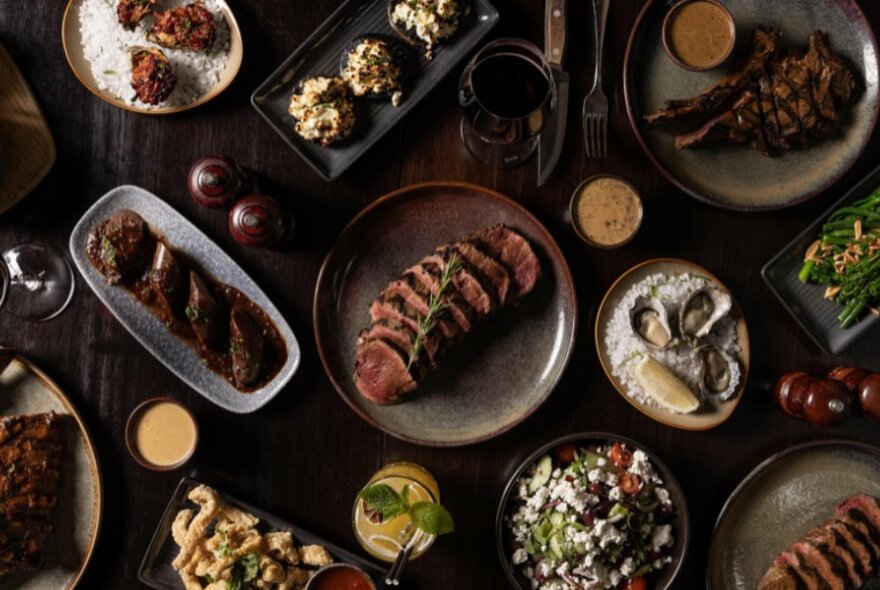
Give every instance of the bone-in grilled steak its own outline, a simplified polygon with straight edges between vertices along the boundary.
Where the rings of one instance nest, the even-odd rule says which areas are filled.
[[[859,495],[844,500],[836,509],[835,518],[808,532],[788,550],[781,552],[758,584],[758,590],[792,590],[804,588],[808,590],[847,590],[860,588],[868,581],[876,577],[880,556],[880,510],[874,497]]]
[[[418,385],[437,364],[444,352],[474,328],[475,322],[532,291],[541,273],[540,263],[528,241],[513,229],[500,225],[482,230],[461,241],[441,246],[390,283],[370,305],[371,325],[359,333],[356,345],[354,383],[363,396],[377,404],[395,403],[407,394],[416,390]]]
[[[805,53],[797,49],[780,50],[781,31],[774,29],[759,29],[753,32],[753,49],[741,65],[714,86],[695,98],[667,101],[662,110],[644,117],[649,124],[702,116],[705,122],[694,130],[677,136],[674,143],[678,149],[695,147],[714,139],[748,144],[765,154],[787,150],[792,147],[807,148],[811,142],[830,135],[841,118],[840,113],[850,104],[855,87],[854,74],[841,58],[831,51],[824,33],[817,31],[810,36],[808,49]]]
[[[61,418],[53,412],[45,414],[17,416],[0,418],[0,576],[19,570],[36,570],[42,561],[47,542],[52,532],[51,513],[57,502],[57,493],[60,481],[63,447]]]

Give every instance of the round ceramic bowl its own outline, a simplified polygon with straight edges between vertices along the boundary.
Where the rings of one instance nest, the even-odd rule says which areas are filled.
[[[637,235],[642,223],[644,212],[643,202],[638,191],[631,183],[620,177],[614,175],[602,174],[590,177],[580,183],[574,191],[571,198],[569,208],[569,220],[577,236],[590,246],[603,249],[615,249],[626,245]],[[627,238],[617,243],[611,244],[605,244],[597,242],[593,240],[583,232],[577,221],[577,212],[580,202],[583,197],[581,193],[583,189],[593,182],[604,178],[613,179],[624,184],[631,189],[637,200],[639,209],[638,214],[638,219],[634,228]]]
[[[679,66],[687,70],[697,72],[708,71],[718,67],[727,61],[732,53],[736,43],[736,26],[734,17],[726,7],[716,0],[680,0],[669,9],[662,22],[662,29],[661,36],[663,46],[668,56]],[[714,62],[705,66],[695,66],[682,61],[672,48],[668,37],[670,28],[674,17],[683,7],[694,2],[703,2],[713,5],[718,8],[724,13],[730,29],[731,39],[728,47],[724,54]]]
[[[125,440],[128,451],[137,463],[149,470],[162,472],[174,470],[186,464],[194,455],[199,443],[199,431],[198,424],[192,412],[184,405],[176,400],[166,397],[156,397],[145,400],[132,411],[127,420],[125,430]],[[195,438],[191,449],[179,462],[169,465],[158,465],[146,460],[138,450],[135,438],[135,429],[142,414],[148,407],[161,402],[174,404],[184,410],[193,422],[195,429]]]
[[[521,590],[531,590],[530,581],[522,575],[512,561],[511,539],[506,529],[506,519],[511,508],[511,497],[515,490],[517,481],[542,456],[567,443],[572,443],[579,447],[596,444],[604,445],[617,442],[625,444],[629,449],[642,451],[647,455],[664,484],[676,509],[676,513],[672,522],[675,540],[671,555],[674,560],[663,569],[648,576],[649,587],[655,590],[668,590],[672,588],[685,560],[689,543],[690,529],[690,519],[685,495],[677,480],[669,469],[659,457],[640,443],[619,435],[601,432],[586,432],[572,434],[556,439],[544,445],[531,454],[515,469],[504,490],[496,514],[496,549],[503,569],[512,587]]]
[[[243,45],[241,32],[232,10],[224,0],[215,0],[219,11],[225,20],[229,29],[229,45],[226,64],[216,84],[206,92],[190,103],[172,106],[161,106],[149,109],[129,104],[111,92],[99,88],[91,69],[91,65],[84,55],[79,19],[79,14],[84,0],[68,0],[62,23],[62,42],[66,58],[75,76],[88,90],[109,104],[122,109],[149,115],[164,115],[173,114],[189,110],[205,104],[223,92],[237,76],[243,60]]]
[[[355,588],[358,590],[376,590],[376,585],[370,576],[361,569],[356,566],[345,563],[335,563],[323,567],[314,574],[305,586],[304,590],[320,590],[327,579],[327,577],[341,570],[348,570],[362,577],[363,583],[357,586],[348,585],[344,588]],[[341,589],[342,586],[335,586]]]

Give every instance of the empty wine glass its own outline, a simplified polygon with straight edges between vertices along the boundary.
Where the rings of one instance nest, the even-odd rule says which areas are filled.
[[[506,168],[524,163],[534,153],[543,125],[555,107],[556,93],[550,68],[543,54],[536,46],[522,39],[502,38],[488,44],[475,55],[464,70],[459,84],[459,101],[463,111],[461,134],[465,146],[472,155],[483,162],[499,168]]]
[[[3,252],[0,262],[0,308],[18,318],[30,321],[46,321],[59,315],[66,307],[72,298],[75,286],[73,270],[66,257],[54,247],[43,243],[27,243],[15,246]]]

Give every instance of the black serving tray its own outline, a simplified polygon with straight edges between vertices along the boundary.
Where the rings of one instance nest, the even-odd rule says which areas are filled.
[[[763,267],[762,275],[766,283],[798,323],[826,354],[835,355],[841,353],[854,342],[875,327],[880,318],[870,314],[865,315],[861,321],[848,329],[842,329],[837,318],[843,309],[839,304],[824,299],[825,287],[811,283],[804,284],[797,278],[803,263],[804,253],[811,243],[817,239],[822,225],[835,210],[868,195],[880,186],[880,166],[869,174],[800,234]]]
[[[202,483],[185,476],[179,483],[166,508],[149,545],[139,571],[139,580],[147,585],[160,590],[182,590],[184,586],[178,574],[171,565],[179,550],[171,535],[171,526],[178,512],[185,508],[198,508],[186,498],[189,492]],[[360,568],[370,576],[378,588],[384,588],[385,570],[374,563],[341,548],[311,533],[270,514],[217,490],[223,503],[235,506],[259,518],[261,523],[257,527],[264,531],[274,530],[289,531],[293,534],[294,542],[296,546],[315,544],[325,547],[333,557],[334,561],[352,564]]]
[[[387,0],[347,0],[264,82],[256,89],[251,98],[252,105],[270,125],[320,176],[329,181],[338,177],[380,139],[410,111],[460,62],[483,40],[500,19],[497,10],[486,0],[472,0],[471,15],[462,22],[461,28],[453,38],[435,48],[433,60],[427,60],[422,49],[412,49],[418,57],[418,69],[399,107],[395,107],[388,101],[359,100],[359,121],[353,137],[341,146],[324,148],[301,138],[294,130],[294,120],[288,112],[289,99],[296,83],[307,76],[320,75],[337,75],[342,52],[348,43],[359,35],[374,33],[396,36],[387,19]]]

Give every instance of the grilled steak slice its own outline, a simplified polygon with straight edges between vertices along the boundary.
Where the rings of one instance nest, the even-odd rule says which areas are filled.
[[[781,125],[773,96],[773,81],[771,76],[767,72],[763,72],[756,78],[756,85],[758,93],[758,104],[761,112],[762,120],[762,125],[767,144],[771,147],[778,150],[789,150],[791,147],[783,133],[783,129]]]
[[[471,331],[474,318],[474,313],[472,309],[455,289],[447,289],[441,295],[445,309],[461,329],[464,334]],[[426,263],[412,266],[404,272],[404,277],[411,277],[421,283],[428,291],[436,296],[440,291],[440,283],[442,275],[442,271],[438,264]]]
[[[840,57],[832,53],[828,44],[825,34],[820,31],[816,31],[809,37],[809,50],[806,57],[807,66],[810,72],[813,85],[813,94],[817,104],[820,105],[820,112],[826,119],[834,121],[838,119],[837,111],[850,103],[855,87],[855,82],[853,73]],[[827,98],[829,94],[831,98],[831,103]]]
[[[456,252],[487,280],[493,289],[499,305],[505,305],[511,282],[509,274],[503,266],[480,250],[478,244],[465,241],[454,244],[454,248]]]
[[[871,529],[865,522],[858,520],[848,516],[838,516],[838,520],[847,527],[856,539],[864,544],[870,550],[876,570],[876,565],[880,560],[880,545]]]
[[[366,398],[375,403],[384,405],[397,402],[400,397],[415,390],[417,386],[417,380],[411,371],[415,367],[408,367],[405,353],[386,340],[382,339],[374,339],[366,341],[358,346],[356,353],[354,381],[357,388]]]
[[[761,116],[756,92],[750,88],[743,91],[731,107],[696,130],[688,133],[676,136],[675,145],[677,149],[685,149],[700,145],[715,137],[722,138],[735,143],[744,143],[749,142],[758,149],[766,153],[766,143],[764,139],[761,121]]]
[[[196,336],[203,346],[211,350],[219,351],[223,348],[223,344],[226,340],[227,328],[224,322],[223,308],[211,292],[210,288],[194,270],[189,273],[189,293],[185,313]]]
[[[797,542],[792,545],[792,549],[800,556],[803,563],[815,570],[826,586],[832,590],[845,590],[847,580],[846,569],[842,562],[837,558],[828,553],[821,552],[816,547],[809,543],[803,542]]]
[[[233,377],[239,387],[246,387],[254,384],[262,376],[265,366],[265,340],[260,330],[248,312],[240,307],[233,307],[230,317],[230,353]]]
[[[783,551],[777,557],[774,563],[775,566],[787,565],[800,581],[803,587],[807,590],[825,590],[826,586],[824,586],[816,570],[804,563],[797,554],[789,551]]]
[[[860,565],[845,543],[826,525],[808,532],[803,538],[803,542],[811,545],[827,557],[829,563],[837,574],[854,586],[859,587],[863,584],[863,574]]]
[[[528,241],[521,234],[501,224],[476,233],[470,239],[477,243],[481,249],[507,269],[515,284],[515,289],[511,289],[514,297],[518,298],[532,291],[541,274],[540,262]]]
[[[178,306],[178,302],[181,301],[184,283],[183,278],[183,272],[170,250],[161,240],[157,244],[154,254],[149,276],[149,282],[158,302],[166,311],[173,312]]]
[[[864,540],[859,540],[860,533],[853,531],[843,523],[839,521],[832,521],[825,526],[836,535],[838,544],[846,547],[853,556],[858,566],[859,572],[862,577],[870,576],[874,572],[873,557],[870,549]]]
[[[758,583],[757,590],[801,590],[805,587],[801,582],[799,577],[787,563],[780,563],[770,567]]]
[[[0,576],[19,570],[36,570],[42,561],[47,542],[52,532],[51,513],[56,504],[63,455],[62,420],[57,414],[52,412],[45,414],[5,417],[0,420],[0,516]]]
[[[866,495],[860,495],[849,498],[841,503],[836,510],[837,517],[843,520],[848,520],[863,526],[873,546],[880,548],[880,508],[874,498]],[[874,557],[878,557],[877,552]]]
[[[356,343],[354,383],[363,396],[377,404],[394,404],[418,386],[449,346],[473,328],[475,321],[495,311],[502,305],[532,291],[541,271],[537,256],[524,237],[504,226],[496,226],[476,233],[466,240],[442,246],[391,282],[370,305],[371,325],[359,333]]]

